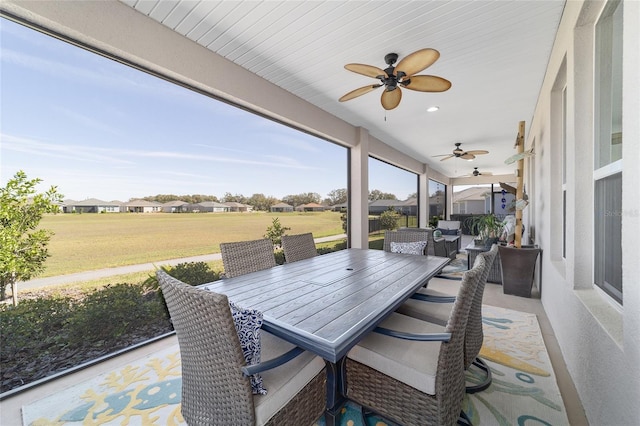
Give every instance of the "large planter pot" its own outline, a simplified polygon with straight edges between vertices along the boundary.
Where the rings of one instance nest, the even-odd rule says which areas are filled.
[[[502,275],[503,293],[523,297],[531,297],[535,267],[538,256],[542,250],[536,247],[518,248],[503,246],[499,246],[499,254],[502,270]]]

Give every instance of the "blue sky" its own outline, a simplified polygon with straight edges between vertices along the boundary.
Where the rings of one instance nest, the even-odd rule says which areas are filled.
[[[132,198],[158,194],[206,194],[221,197],[227,192],[249,196],[257,192],[276,197],[316,191],[324,199],[331,190],[346,187],[347,156],[346,149],[204,96],[3,19],[0,23],[0,91],[0,180],[3,186],[18,170],[24,170],[29,178],[43,179],[40,191],[54,184],[65,197],[78,200],[89,198],[126,201]],[[415,191],[416,176],[373,159],[370,163],[370,188],[392,193],[402,200]]]

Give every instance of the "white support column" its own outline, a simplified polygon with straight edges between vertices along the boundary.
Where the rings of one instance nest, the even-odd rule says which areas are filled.
[[[350,151],[350,194],[349,203],[350,235],[350,247],[355,248],[368,248],[368,172],[369,134],[367,130],[363,128],[357,128],[357,144]]]
[[[422,173],[418,175],[419,183],[418,187],[419,201],[418,209],[419,211],[418,223],[420,228],[428,227],[429,205],[429,193],[428,178],[429,168],[425,163],[424,168]]]
[[[453,180],[449,179],[446,184],[446,215],[445,220],[450,220],[450,216],[452,212],[453,208],[453,186],[452,181]]]

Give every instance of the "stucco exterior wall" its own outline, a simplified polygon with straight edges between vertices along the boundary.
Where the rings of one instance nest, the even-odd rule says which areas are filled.
[[[542,300],[591,425],[637,424],[640,414],[640,342],[640,263],[637,246],[640,229],[640,204],[637,163],[640,158],[639,105],[640,100],[638,53],[640,2],[624,1],[623,158],[623,212],[622,229],[624,306],[618,306],[593,285],[593,232],[594,226],[593,167],[594,103],[593,92],[593,36],[595,24],[606,2],[569,1],[566,6],[534,117],[528,132],[526,147],[535,146],[536,153],[533,180],[535,191],[528,219],[535,230],[536,242],[545,250],[542,259]],[[567,245],[566,258],[562,259],[561,248],[561,184],[559,142],[553,132],[552,108],[554,85],[559,75],[566,71],[567,94],[567,152]]]

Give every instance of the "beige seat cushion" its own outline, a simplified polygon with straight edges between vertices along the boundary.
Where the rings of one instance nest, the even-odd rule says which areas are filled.
[[[263,379],[264,386],[267,390],[267,395],[254,395],[254,402],[257,425],[264,425],[317,375],[325,366],[324,361],[319,357],[309,352],[305,352],[292,360],[276,368],[269,370],[260,373]],[[266,361],[286,352],[295,346],[261,329],[261,361]]]
[[[353,360],[363,364],[429,395],[435,395],[435,385],[437,368],[441,342],[423,342],[400,339],[373,332],[367,335],[360,343],[349,352],[348,357]],[[443,333],[443,327],[400,314],[394,313],[379,326],[386,328],[399,331],[415,333]]]
[[[453,307],[454,303],[439,303],[429,302],[413,299],[409,299],[398,308],[396,312],[419,319],[435,323],[444,327],[447,323]]]

